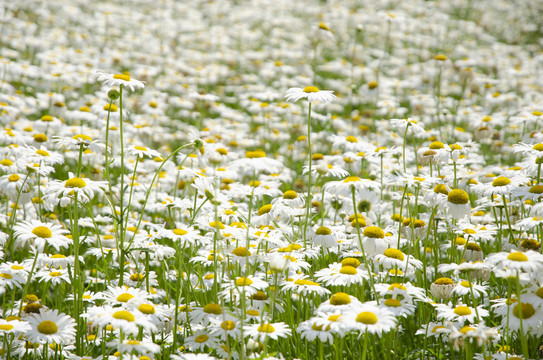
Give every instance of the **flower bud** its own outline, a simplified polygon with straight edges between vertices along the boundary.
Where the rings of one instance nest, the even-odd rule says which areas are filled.
[[[109,99],[113,101],[117,100],[120,96],[120,94],[118,90],[112,89],[113,90],[109,90],[107,95]]]

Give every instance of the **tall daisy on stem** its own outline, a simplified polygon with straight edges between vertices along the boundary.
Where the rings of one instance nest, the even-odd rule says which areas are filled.
[[[336,97],[333,93],[333,91],[321,90],[314,86],[307,86],[304,88],[292,88],[288,90],[285,95],[287,101],[297,101],[305,98],[309,103],[308,112],[307,131],[308,153],[309,160],[308,171],[308,188],[306,204],[306,215],[303,231],[304,247],[306,244],[306,232],[309,221],[309,215],[311,207],[311,191],[312,169],[312,160],[311,137],[311,107],[313,101],[323,102],[324,103],[333,101]]]
[[[125,210],[124,205],[124,193],[125,189],[124,184],[124,172],[125,168],[124,163],[124,147],[123,124],[123,87],[127,88],[131,91],[144,88],[145,84],[142,82],[131,78],[130,75],[124,74],[110,74],[98,71],[97,74],[97,80],[110,87],[119,87],[119,104],[120,118],[119,122],[121,159],[120,192],[119,198],[120,204],[120,213],[117,226],[118,228],[119,236],[118,236],[120,243],[118,247],[120,250],[119,264],[120,268],[120,285],[123,285],[124,272],[125,252],[124,243],[126,235],[126,226],[127,218],[123,215],[128,214],[130,205],[130,203]],[[111,108],[111,102],[108,111],[108,122],[109,120],[109,112]],[[115,96],[110,96],[110,100],[114,100]],[[106,166],[108,165],[106,157]]]

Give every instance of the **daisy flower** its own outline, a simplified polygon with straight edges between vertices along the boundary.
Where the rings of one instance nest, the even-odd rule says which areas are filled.
[[[287,101],[297,101],[301,99],[307,99],[310,104],[314,101],[323,102],[323,103],[330,102],[336,99],[336,97],[333,93],[333,91],[324,90],[320,90],[314,86],[307,86],[304,88],[291,88],[285,93],[285,97]]]
[[[110,325],[115,329],[119,329],[126,333],[135,335],[139,333],[140,327],[150,332],[156,332],[158,328],[145,317],[139,316],[137,312],[133,310],[120,307],[115,308],[106,305],[106,306],[88,308],[90,309],[86,313],[82,315],[95,324],[101,329],[109,325]]]
[[[121,287],[112,287],[107,290],[100,295],[107,302],[105,303],[111,305],[128,304],[140,304],[145,302],[149,300],[150,296],[146,291],[139,289],[126,286]]]
[[[376,334],[379,338],[384,333],[391,331],[395,326],[397,322],[397,319],[391,311],[385,308],[366,303],[364,303],[352,312],[347,314],[342,318],[346,325],[347,329],[360,332],[359,337],[367,333]]]
[[[287,281],[285,285],[283,286],[282,291],[292,291],[296,293],[304,296],[308,296],[314,294],[321,296],[325,295],[330,294],[330,291],[322,286],[316,282],[306,279],[304,274],[297,279],[292,279],[292,281]]]
[[[448,214],[452,216],[454,220],[455,219],[462,219],[469,215],[471,211],[471,206],[469,201],[469,197],[466,191],[459,189],[455,189],[448,192],[447,198]]]
[[[225,313],[221,317],[209,318],[210,322],[209,330],[212,334],[218,336],[221,340],[226,341],[228,336],[235,339],[239,337],[241,333],[241,327],[240,322],[238,318],[230,314]]]
[[[481,285],[469,282],[464,280],[457,283],[453,289],[450,295],[457,296],[462,296],[466,295],[473,294],[473,296],[478,298],[487,296],[486,286]]]
[[[379,183],[368,179],[362,179],[356,176],[350,176],[340,181],[335,181],[327,182],[324,187],[326,191],[336,194],[340,194],[346,196],[351,196],[351,192],[353,188],[358,192],[361,192],[365,190],[378,191],[380,187]]]
[[[397,317],[407,317],[413,314],[418,307],[413,303],[411,299],[407,297],[403,297],[391,297],[384,299],[379,306],[383,307],[387,309],[391,312]],[[377,305],[377,301],[371,301],[366,303],[372,305]]]
[[[481,305],[476,308],[470,307],[463,304],[456,305],[454,308],[450,305],[442,304],[437,304],[436,308],[437,312],[437,320],[445,320],[458,322],[463,325],[466,322],[474,323],[476,319],[480,321],[485,317],[489,316],[489,311],[484,308],[484,305]]]
[[[214,336],[206,330],[196,330],[192,336],[186,337],[184,343],[190,350],[195,351],[204,351],[206,347],[212,349],[213,349],[219,346],[219,340]]]
[[[5,336],[8,334],[12,334],[19,335],[25,333],[33,329],[27,321],[22,321],[14,319],[12,320],[0,319],[0,335]]]
[[[123,86],[133,91],[136,89],[143,89],[145,85],[144,82],[133,79],[131,79],[130,75],[122,74],[111,74],[99,71],[97,71],[97,80],[101,82],[105,85],[110,87],[119,86]]]
[[[509,269],[528,273],[535,274],[543,269],[543,255],[537,252],[531,250],[526,252],[521,252],[512,250],[509,253],[505,252],[494,253],[488,256],[487,260],[485,261],[499,269]]]
[[[494,178],[491,182],[486,183],[482,183],[471,185],[470,184],[470,188],[476,193],[484,196],[499,195],[510,195],[514,190],[518,188],[522,185],[526,184],[527,180],[524,176],[516,176],[511,178],[504,176],[499,176]]]
[[[143,146],[137,145],[130,145],[132,146],[128,146],[125,150],[126,152],[133,156],[139,157],[141,159],[145,157],[145,156],[153,159],[156,158],[161,158],[162,156],[159,152]]]
[[[72,343],[75,339],[76,330],[75,327],[76,323],[74,319],[67,315],[59,312],[56,309],[52,310],[47,310],[43,309],[40,309],[38,314],[33,314],[26,319],[31,327],[30,331],[26,332],[25,337],[30,341],[34,343],[46,344],[47,343],[55,343],[60,345]]]
[[[442,322],[430,322],[425,324],[424,323],[420,329],[416,331],[415,335],[424,335],[427,337],[438,337],[444,333],[446,337],[451,331],[451,330],[445,326],[444,326]]]
[[[65,181],[59,181],[57,180],[50,182],[44,190],[44,194],[43,199],[47,209],[52,210],[57,204],[64,208],[73,202],[74,191],[78,193],[78,201],[85,203],[89,202],[97,194],[103,192],[103,188],[107,187],[107,182],[103,181],[94,181],[89,179],[76,177],[73,173],[69,173],[69,179]]]
[[[71,283],[71,274],[69,273],[67,268],[62,268],[58,269],[42,269],[36,273],[36,277],[38,278],[40,283],[43,282],[49,283],[54,286],[61,284],[63,282],[67,283]]]
[[[510,330],[516,331],[521,329],[521,321],[524,334],[531,334],[536,333],[540,335],[543,329],[541,327],[543,316],[543,309],[527,301],[523,301],[521,302],[516,302],[509,307],[509,315],[502,318],[502,325],[505,329],[508,323]]]
[[[407,271],[414,268],[417,269],[421,269],[423,265],[421,261],[417,259],[410,255],[404,254],[401,250],[392,248],[387,248],[383,254],[377,254],[375,257],[375,263],[381,265],[386,271],[393,268],[400,269],[403,271]]]
[[[423,134],[425,133],[425,129],[417,122],[419,121],[409,118],[406,118],[402,119],[391,119],[390,122],[392,126],[392,127],[400,129],[401,131],[405,131],[407,127],[409,133],[410,132],[411,132],[415,134]]]
[[[350,295],[343,292],[339,292],[332,295],[329,300],[322,302],[316,311],[329,313],[330,312],[344,314],[348,313],[353,311],[363,304],[355,297]]]
[[[43,223],[38,220],[31,220],[27,221],[23,221],[14,226],[15,233],[14,235],[17,239],[15,243],[16,246],[23,247],[27,244],[41,252],[44,250],[46,245],[49,245],[53,247],[58,251],[62,248],[67,248],[72,243],[71,239],[65,236],[68,232],[59,225],[47,223]]]
[[[333,343],[333,333],[331,330],[330,324],[326,326],[322,324],[318,324],[318,318],[314,317],[310,319],[302,322],[297,326],[296,332],[300,333],[302,339],[312,341],[318,338],[320,342],[327,343]]]
[[[370,278],[367,271],[357,267],[351,266],[354,264],[348,264],[344,265],[341,263],[333,263],[327,268],[322,269],[316,272],[315,275],[319,281],[323,282],[327,286],[335,286],[344,285],[349,286],[353,284],[362,284]]]
[[[140,340],[126,339],[122,341],[115,339],[107,344],[108,346],[116,349],[120,352],[124,354],[130,354],[134,352],[140,354],[156,354],[161,351],[161,347],[149,340]]]
[[[180,355],[174,354],[170,355],[170,359],[175,360],[215,360],[218,358],[209,355],[205,353],[194,354],[192,353],[185,353]]]
[[[242,295],[240,294],[250,295],[254,295],[257,291],[266,289],[270,285],[258,276],[250,275],[246,277],[238,277],[234,280],[220,284],[224,288],[221,292],[222,295],[228,297],[232,295],[232,293]]]
[[[291,335],[292,331],[285,323],[281,322],[277,323],[272,323],[264,322],[260,324],[256,324],[246,325],[244,329],[245,331],[245,336],[250,336],[254,340],[264,342],[266,338],[270,338],[277,341],[278,337],[285,338]]]

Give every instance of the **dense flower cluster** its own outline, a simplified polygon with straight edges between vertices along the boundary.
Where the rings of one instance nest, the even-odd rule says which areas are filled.
[[[540,242],[543,231],[543,89],[540,23],[535,2],[457,1],[228,1],[50,1],[4,1],[1,7],[0,108],[0,274],[2,359],[195,359],[426,358],[535,359],[543,334],[543,256]]]

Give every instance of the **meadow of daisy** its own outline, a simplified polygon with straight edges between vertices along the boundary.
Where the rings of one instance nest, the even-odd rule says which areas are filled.
[[[0,0],[0,231],[1,359],[146,360],[229,359],[539,359],[543,333],[543,257],[539,239],[543,231],[543,130],[543,55],[542,2],[527,0],[362,1],[358,0],[253,0],[175,1]]]

